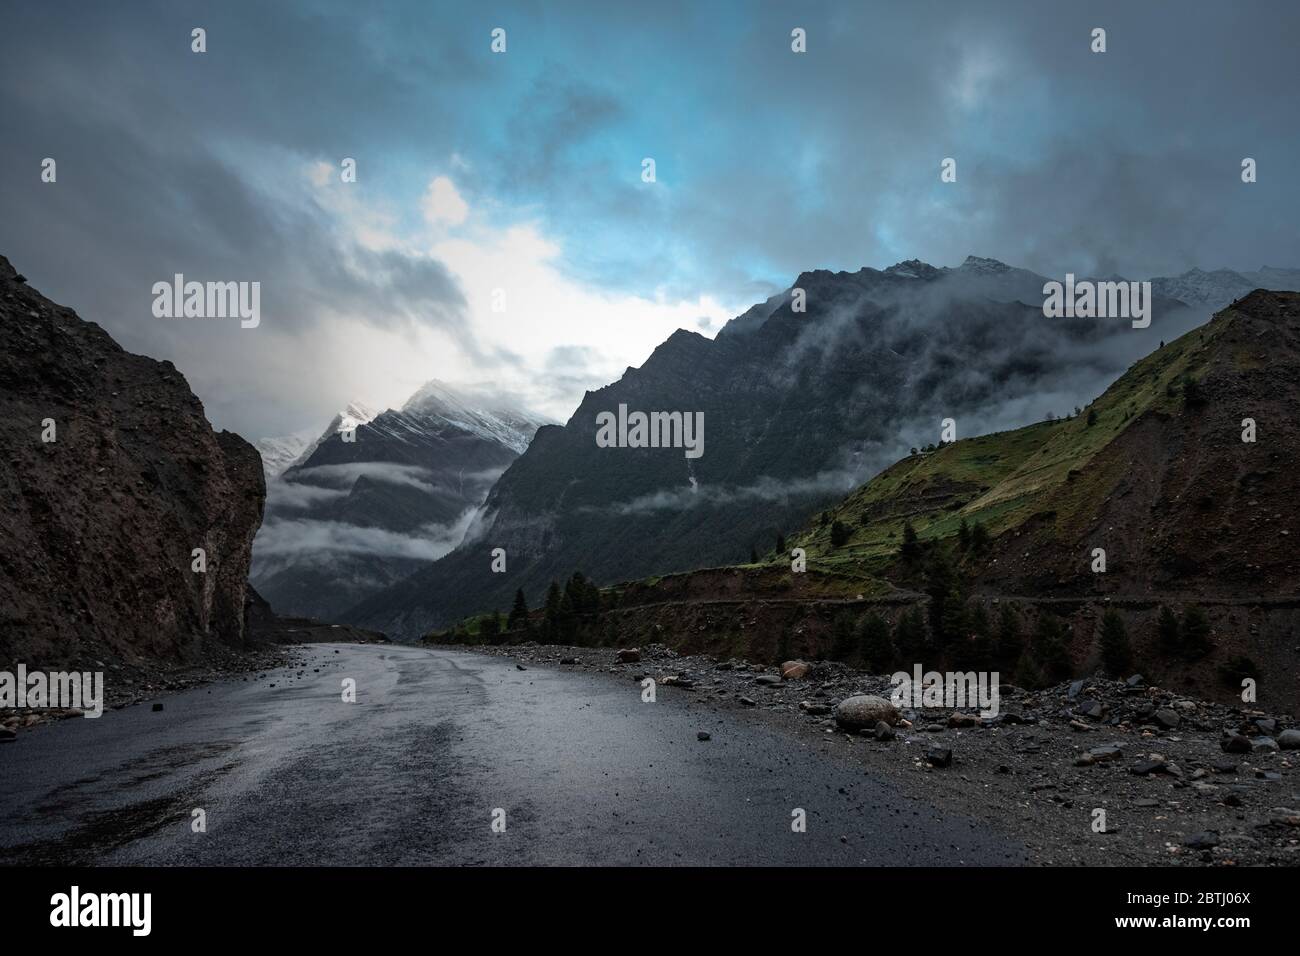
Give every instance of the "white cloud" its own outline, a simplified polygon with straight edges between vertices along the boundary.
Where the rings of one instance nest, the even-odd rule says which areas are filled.
[[[478,355],[471,355],[442,329],[418,325],[383,329],[361,317],[332,312],[310,339],[299,341],[294,360],[319,368],[336,390],[331,406],[359,399],[381,407],[397,407],[431,377],[462,384],[489,381],[498,392],[511,392],[540,412],[563,422],[575,409],[584,391],[617,380],[628,366],[640,366],[663,340],[679,328],[715,330],[752,302],[724,304],[708,296],[679,301],[662,294],[639,296],[588,287],[566,274],[563,246],[530,221],[496,224],[477,206],[472,210],[449,175],[435,175],[417,202],[421,218],[416,228],[403,228],[410,218],[358,186],[340,186],[325,163],[306,169],[315,204],[330,216],[343,237],[370,251],[396,251],[411,259],[435,259],[449,271],[466,299],[468,321]],[[547,366],[556,349],[583,344],[585,360],[561,370]],[[494,311],[493,291],[505,292],[505,312]],[[499,216],[499,208],[487,198],[480,207]],[[459,226],[454,237],[446,233],[448,226]],[[386,304],[376,301],[374,309],[381,313]]]
[[[437,176],[430,182],[420,203],[426,220],[431,225],[446,224],[455,226],[464,223],[468,215],[469,207],[451,180],[445,176]]]

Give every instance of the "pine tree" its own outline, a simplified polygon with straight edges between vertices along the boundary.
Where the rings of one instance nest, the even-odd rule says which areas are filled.
[[[964,552],[970,547],[971,541],[971,533],[970,528],[965,518],[962,519],[959,525],[957,536],[958,540],[958,550]]]
[[[831,530],[831,542],[833,547],[840,547],[847,543],[850,537],[850,532],[848,526],[841,521],[837,519],[832,523]]]
[[[1064,641],[1064,629],[1056,617],[1044,611],[1039,617],[1036,625],[1033,646],[1035,658],[1045,678],[1050,681],[1060,681],[1070,676],[1073,668]]]
[[[991,545],[991,537],[986,527],[977,521],[972,524],[970,535],[970,549],[975,555],[980,556],[986,553],[989,549]]]
[[[1004,667],[1013,668],[1022,656],[1024,648],[1021,624],[1018,616],[1009,604],[1003,604],[1000,613],[996,643],[996,656]]]
[[[907,520],[903,527],[903,536],[900,548],[900,556],[906,561],[914,561],[919,555],[921,550],[917,533],[911,522]]]
[[[1100,643],[1103,663],[1107,671],[1114,677],[1122,677],[1131,664],[1132,654],[1131,647],[1123,621],[1117,611],[1110,607],[1103,616]]]
[[[893,662],[895,654],[888,623],[874,610],[867,613],[859,624],[858,633],[858,641],[862,656],[870,667],[878,671],[886,671]]]
[[[543,621],[543,637],[549,641],[554,641],[558,635],[559,620],[561,615],[562,596],[560,588],[556,581],[552,579],[547,592]]]
[[[522,589],[518,589],[516,593],[512,607],[507,620],[507,629],[514,630],[526,625],[528,620],[528,610],[525,597]]]
[[[934,645],[940,649],[946,648],[950,642],[960,639],[964,628],[964,599],[959,578],[951,559],[941,547],[935,547],[926,566],[925,592],[930,596],[929,613],[930,627]]]
[[[926,630],[924,618],[919,608],[911,606],[898,619],[895,626],[894,643],[902,660],[907,663],[921,663],[926,647]]]

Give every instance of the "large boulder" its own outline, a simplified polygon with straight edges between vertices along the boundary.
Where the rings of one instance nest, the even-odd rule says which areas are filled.
[[[846,729],[856,731],[866,728],[874,728],[880,721],[892,726],[899,721],[899,713],[897,707],[888,699],[873,695],[856,695],[845,699],[835,707],[834,718],[838,724]]]

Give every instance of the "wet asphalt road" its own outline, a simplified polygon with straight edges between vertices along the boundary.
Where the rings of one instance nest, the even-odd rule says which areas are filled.
[[[641,865],[994,865],[1026,862],[1024,848],[1004,835],[907,797],[853,765],[743,714],[714,708],[689,691],[660,687],[655,704],[642,703],[638,684],[626,679],[540,668],[519,671],[511,660],[450,651],[398,646],[311,645],[303,677],[294,669],[205,687],[164,698],[163,713],[141,704],[92,720],[75,718],[29,730],[0,749],[0,864],[379,865]],[[807,832],[791,832],[793,809],[807,810]],[[341,681],[356,679],[357,703],[343,703]],[[194,809],[206,813],[207,831],[192,832]],[[505,810],[505,833],[491,829],[495,808]]]

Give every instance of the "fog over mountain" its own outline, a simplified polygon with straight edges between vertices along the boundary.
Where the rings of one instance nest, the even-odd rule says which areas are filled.
[[[267,515],[255,542],[252,581],[277,612],[327,618],[444,554],[458,544],[489,488],[547,419],[497,398],[430,380],[399,409],[376,413],[354,402],[268,486]]]
[[[1090,401],[1135,360],[1208,319],[1212,309],[1230,303],[1235,285],[1197,283],[1195,275],[1152,281],[1151,324],[1135,329],[1128,318],[1045,318],[1043,288],[1050,278],[985,257],[971,256],[954,269],[910,259],[882,270],[805,272],[788,291],[738,316],[712,339],[681,329],[617,382],[589,393],[563,427],[545,427],[493,487],[464,544],[414,576],[364,601],[345,615],[352,622],[411,636],[467,613],[506,607],[516,587],[536,603],[549,582],[579,570],[601,583],[743,559],[754,548],[768,550],[777,536],[915,447],[939,441],[942,419],[953,418],[958,436],[976,435],[1067,414]],[[686,458],[680,448],[599,448],[596,415],[622,406],[632,410],[703,412],[705,451],[701,459]],[[1204,294],[1195,306],[1166,296],[1158,290],[1192,283]],[[504,547],[512,564],[507,574],[488,574],[488,551]],[[794,311],[794,288],[806,295],[806,312]]]

